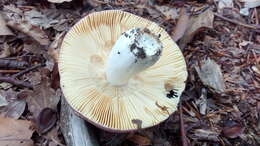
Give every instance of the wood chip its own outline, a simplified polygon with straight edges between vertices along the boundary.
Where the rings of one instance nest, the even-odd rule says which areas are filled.
[[[219,65],[214,61],[210,59],[208,59],[203,61],[201,67],[197,66],[195,68],[200,78],[204,85],[208,86],[212,88],[217,92],[224,92],[225,88],[225,86],[223,76]]]

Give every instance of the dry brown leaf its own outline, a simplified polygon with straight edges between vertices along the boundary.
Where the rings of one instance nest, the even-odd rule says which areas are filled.
[[[258,74],[259,76],[260,74],[260,66],[258,65],[259,66],[255,65],[257,66],[252,66],[252,70]]]
[[[67,2],[71,2],[73,0],[48,0],[48,2],[55,3],[60,3]]]
[[[230,127],[224,127],[222,133],[223,131],[223,135],[226,137],[231,138],[236,138],[241,135],[244,131],[245,128],[238,124],[234,125]]]
[[[183,48],[187,45],[186,44],[190,42],[193,38],[196,33],[203,30],[202,28],[213,28],[214,12],[213,14],[212,10],[209,9],[207,10],[199,15],[200,16],[195,16],[190,19],[189,22],[188,28],[184,34],[184,35],[180,41],[180,47]]]
[[[57,105],[60,99],[61,93],[60,89],[56,90],[56,91],[50,87],[50,79],[42,76],[41,83],[34,88],[34,92],[27,91],[29,92],[29,94],[27,98],[26,98],[28,105],[29,110],[33,113],[34,119],[36,123],[37,132],[41,134],[46,132],[52,128],[56,122],[57,119],[56,114],[57,109]]]
[[[209,129],[196,129],[195,128],[194,133],[192,136],[193,139],[204,140],[215,141],[215,142],[219,141],[219,138],[218,138],[220,134],[219,133],[218,131],[213,131]]]
[[[0,58],[4,58],[10,56],[12,54],[10,50],[9,46],[6,41],[3,45],[3,50],[1,51]],[[0,27],[0,29],[1,29],[1,28]]]
[[[204,88],[202,88],[201,95],[198,99],[195,100],[195,102],[199,109],[200,113],[200,114],[205,115],[207,110],[207,90]]]
[[[26,34],[34,39],[39,43],[42,45],[48,45],[50,42],[48,37],[45,32],[38,27],[31,24],[27,21],[17,20],[18,21],[12,20],[11,20],[6,24],[11,27],[12,27],[12,28],[22,32]]]
[[[10,88],[9,87],[7,91],[6,89],[4,90],[0,90],[0,94],[4,97],[5,97],[5,98],[8,102],[12,102],[16,100],[17,100],[17,92],[13,90],[15,89]]]
[[[2,107],[8,105],[8,102],[7,102],[5,97],[0,94],[0,107]]]
[[[22,120],[17,120],[9,118],[6,118],[0,117],[0,145],[3,146],[33,146],[33,142],[32,142],[31,138],[33,131],[31,128],[32,124],[30,121]]]
[[[0,14],[0,36],[7,35],[14,35],[10,29],[6,26],[6,23],[1,13]]]
[[[127,139],[135,143],[135,144],[142,145],[140,146],[145,145],[151,145],[151,140],[149,138],[139,135],[132,135],[134,136],[129,136]]]
[[[34,86],[35,86],[41,83],[42,78],[40,77],[42,76],[40,72],[30,72],[32,73],[28,73],[27,76],[29,82]]]
[[[32,53],[36,55],[46,54],[46,50],[42,49],[38,49],[42,47],[41,44],[37,43],[36,43],[32,40],[26,40],[28,41],[24,41],[23,47],[23,51],[25,51],[29,53]]]
[[[54,112],[54,110],[50,108],[46,108],[42,110],[39,115],[36,122],[37,128],[39,133],[43,134],[44,133],[51,129],[55,124],[57,120],[57,114],[55,110]]]
[[[23,113],[25,109],[26,103],[24,100],[18,100],[16,101],[15,101],[11,103],[7,106],[7,111],[5,115],[5,117],[7,117],[15,119],[19,119],[20,117]]]
[[[165,6],[161,5],[161,6],[156,5],[155,8],[161,12],[166,18],[167,19],[176,19],[178,16],[177,10],[178,11],[176,8],[172,7]]]
[[[221,13],[221,12],[223,9],[224,8],[228,8],[226,7],[233,8],[233,0],[219,0],[218,3],[218,12]]]
[[[46,29],[50,27],[51,27],[51,23],[53,23],[53,20],[41,12],[33,8],[34,9],[32,9],[29,11],[25,11],[24,14],[24,19],[28,21],[29,23],[30,21],[30,24],[37,26],[39,26],[41,28]]]
[[[29,94],[28,98],[26,98],[26,102],[27,100],[29,110],[32,112],[35,118],[38,117],[39,114],[42,110],[46,108],[50,108],[54,110],[56,110],[57,105],[60,99],[61,93],[60,89],[56,91],[50,87],[50,80],[47,79],[49,78],[43,77],[40,84],[35,86],[34,91],[30,93]]]
[[[189,21],[189,14],[187,13],[185,8],[182,8],[180,11],[180,16],[179,18],[176,26],[173,33],[173,40],[177,42],[178,40],[182,38],[187,28]]]
[[[45,138],[49,140],[50,140],[49,146],[53,146],[51,145],[55,146],[59,145],[60,146],[64,146],[66,145],[62,144],[62,140],[60,138],[59,131],[60,127],[57,123],[55,127],[54,127],[47,133],[46,134]]]
[[[208,59],[203,61],[201,67],[196,66],[195,68],[200,78],[204,85],[205,85],[212,88],[217,92],[224,92],[225,88],[224,80],[223,77],[220,66],[214,61],[210,59]]]
[[[54,40],[50,45],[48,49],[48,53],[54,60],[54,62],[57,62],[58,61],[59,49],[60,46],[64,36],[65,32],[61,33],[56,35]]]

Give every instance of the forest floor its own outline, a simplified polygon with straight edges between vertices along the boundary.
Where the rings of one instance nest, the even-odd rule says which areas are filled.
[[[55,57],[58,53],[60,44],[65,33],[78,21],[85,16],[93,12],[112,9],[127,11],[155,22],[168,32],[181,48],[187,64],[188,76],[185,90],[182,95],[178,110],[165,121],[157,126],[148,129],[126,134],[113,134],[93,127],[100,145],[153,145],[162,146],[181,145],[185,146],[190,145],[212,145],[216,146],[233,145],[256,146],[260,144],[260,19],[259,0],[246,1],[242,0],[150,0],[85,0],[66,0],[37,0],[0,0],[0,7],[0,141],[0,145],[26,146],[35,145],[47,146],[66,145],[63,135],[60,129],[60,98],[62,94],[59,85],[59,74]]]

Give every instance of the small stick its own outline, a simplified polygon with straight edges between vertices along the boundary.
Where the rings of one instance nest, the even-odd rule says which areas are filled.
[[[188,146],[187,138],[185,133],[184,126],[183,115],[182,106],[182,102],[180,102],[179,112],[180,124],[180,132],[181,136],[182,146]]]
[[[19,73],[12,75],[12,78],[16,78],[22,76],[22,75],[27,73],[38,68],[43,66],[45,64],[38,64],[36,65],[21,71]]]
[[[25,69],[28,65],[28,63],[24,61],[11,60],[5,59],[0,59],[0,68],[16,69]]]
[[[258,13],[256,8],[254,8],[254,12],[255,20],[256,25],[259,25],[259,20]]]
[[[228,18],[223,16],[216,13],[214,13],[214,15],[224,20],[231,22],[231,23],[240,25],[246,27],[246,28],[255,29],[256,31],[260,29],[260,26],[251,25],[249,24],[245,24],[241,22],[234,20]]]
[[[0,70],[0,73],[16,73],[20,71],[21,70]]]
[[[12,84],[17,86],[18,87],[26,87],[32,89],[33,87],[31,84],[23,81],[17,80],[13,78],[9,77],[0,77],[0,81],[3,82],[11,83]]]

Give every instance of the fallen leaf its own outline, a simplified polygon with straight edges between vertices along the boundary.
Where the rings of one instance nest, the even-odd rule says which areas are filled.
[[[6,90],[12,87],[13,85],[9,83],[3,82],[1,83],[0,84],[0,88]]]
[[[5,97],[0,94],[0,107],[2,107],[8,105],[8,102],[7,102]]]
[[[3,50],[1,52],[0,58],[4,58],[10,56],[11,54],[11,52],[9,48],[9,45],[5,42],[3,46]],[[1,28],[0,27],[0,29],[1,29]]]
[[[24,41],[23,48],[24,48],[23,50],[29,53],[32,53],[36,55],[46,54],[46,50],[42,49],[38,49],[42,47],[41,44],[37,43],[36,43],[32,40],[31,39],[29,40]]]
[[[181,48],[184,48],[188,42],[189,43],[192,40],[195,35],[196,34],[201,31],[205,29],[202,28],[213,28],[214,12],[213,14],[212,10],[209,9],[207,10],[199,15],[200,16],[194,16],[189,20],[189,24],[187,28],[188,28],[184,34],[184,35],[180,41],[179,45],[180,45]]]
[[[54,110],[50,108],[46,108],[42,110],[39,115],[36,122],[38,131],[41,134],[45,133],[49,130],[54,126],[57,120],[57,114],[55,110],[54,112]]]
[[[59,50],[60,47],[65,34],[64,32],[56,35],[54,40],[50,45],[48,49],[48,54],[53,58],[54,62],[58,62],[58,58]]]
[[[219,132],[208,129],[195,129],[193,133],[194,133],[194,134],[190,136],[194,139],[202,140],[206,140],[218,142],[219,140],[219,138],[218,138],[220,134],[219,133]]]
[[[17,120],[9,118],[6,118],[0,117],[0,145],[3,146],[33,146],[33,142],[32,142],[31,138],[33,131],[31,128],[32,124],[30,121],[24,120]]]
[[[173,33],[173,40],[177,42],[180,38],[182,38],[187,28],[189,20],[189,16],[188,13],[187,13],[185,8],[182,8],[180,11],[180,15],[176,26]]]
[[[31,10],[24,12],[24,19],[28,21],[29,23],[33,25],[38,26],[41,28],[42,28],[46,29],[51,27],[51,22],[54,21],[46,16],[46,15],[39,11],[35,9],[31,9]]]
[[[195,100],[196,105],[199,107],[199,110],[202,115],[205,115],[206,114],[207,106],[207,92],[205,88],[202,88],[201,95],[198,99]]]
[[[48,2],[55,3],[60,3],[67,2],[71,2],[73,0],[48,0]]]
[[[128,136],[127,138],[128,140],[134,143],[142,146],[143,145],[151,145],[151,140],[148,138],[140,135],[134,134],[136,135]]]
[[[259,6],[260,6],[260,1],[258,0],[240,0],[240,2],[244,2],[244,8],[240,9],[240,14],[247,16],[249,15],[249,9],[251,8],[255,8]]]
[[[222,133],[223,131],[223,135],[228,138],[236,138],[242,134],[244,130],[244,127],[240,126],[242,125],[237,124],[235,125],[234,125],[230,127],[224,127]]]
[[[17,100],[17,92],[15,91],[11,88],[7,89],[9,90],[0,90],[0,94],[4,97],[5,97],[5,98],[8,102],[12,102],[16,100]]]
[[[16,101],[15,101],[11,103],[7,106],[7,111],[5,115],[5,117],[7,117],[15,119],[19,119],[20,117],[23,113],[25,109],[26,103],[24,100],[18,100]]]
[[[30,72],[32,73],[28,73],[27,76],[30,83],[34,86],[35,86],[41,83],[42,77],[41,73],[39,72]]]
[[[239,0],[240,2],[244,2],[244,6],[248,8],[254,8],[260,6],[260,1],[258,0]]]
[[[226,7],[233,8],[233,0],[218,0],[218,12],[221,13],[223,9],[224,8],[228,8]]]
[[[206,59],[208,60],[204,60],[201,64],[202,64],[201,67],[196,66],[195,68],[200,78],[204,85],[208,86],[212,88],[217,92],[224,92],[225,88],[225,86],[223,76],[220,68],[218,64],[214,63],[216,62],[210,59]]]
[[[15,29],[24,33],[36,40],[36,41],[42,45],[48,45],[49,43],[50,42],[48,37],[45,32],[38,27],[31,24],[27,21],[17,20],[11,20],[7,22],[7,25],[13,28],[14,29]]]
[[[26,102],[27,100],[29,110],[33,113],[34,117],[37,118],[41,111],[46,108],[50,108],[56,111],[57,105],[60,99],[61,93],[60,89],[59,89],[56,91],[50,87],[50,80],[47,79],[49,78],[43,77],[42,76],[41,83],[35,86],[34,91],[29,93],[28,98],[26,98]]]
[[[57,89],[60,87],[60,78],[58,69],[58,65],[59,64],[55,63],[51,74],[51,78],[52,82],[51,83],[51,87],[56,90]]]
[[[51,141],[49,144],[49,146],[53,145],[54,146],[58,146],[56,145],[61,146],[65,146],[60,138],[60,130],[59,132],[60,127],[61,126],[57,125],[54,127],[47,133],[46,134],[45,138]]]
[[[6,23],[1,13],[0,14],[0,36],[9,35],[14,35],[11,31],[6,25]]]
[[[252,70],[258,74],[259,76],[260,74],[260,66],[252,66]]]
[[[178,10],[176,8],[165,6],[160,6],[156,5],[156,7],[155,5],[156,9],[160,11],[166,18],[167,19],[176,19],[178,16]]]

